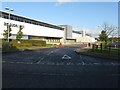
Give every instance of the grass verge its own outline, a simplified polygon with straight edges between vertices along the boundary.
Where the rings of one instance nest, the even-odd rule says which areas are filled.
[[[109,49],[103,49],[101,52],[101,49],[96,49],[93,53],[92,49],[90,49],[86,52],[97,56],[99,56],[107,58],[115,59],[119,60],[120,56],[120,48],[111,48],[110,52]]]

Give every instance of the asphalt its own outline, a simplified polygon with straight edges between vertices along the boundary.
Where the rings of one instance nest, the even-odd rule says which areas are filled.
[[[119,76],[120,78],[119,69],[120,63],[117,62],[117,61],[99,58],[84,55],[75,53],[75,50],[81,46],[64,46],[62,47],[46,48],[35,50],[22,51],[20,52],[3,54],[2,58],[2,73],[3,71],[2,78],[2,87],[5,88],[118,88],[119,82]],[[66,60],[62,60],[63,55],[67,55],[72,58],[70,60],[64,59]]]

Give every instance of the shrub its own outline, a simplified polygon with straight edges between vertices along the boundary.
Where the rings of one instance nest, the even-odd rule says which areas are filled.
[[[13,44],[9,42],[2,42],[2,51],[17,51],[18,50],[15,45],[14,47]]]
[[[33,44],[25,43],[19,43],[21,44],[17,43],[15,44],[13,44],[13,46],[18,47],[25,47],[23,46],[27,47],[31,47],[32,45]]]
[[[15,46],[46,46],[46,41],[38,40],[21,40],[21,44],[20,42],[19,45],[17,40],[12,40],[12,42],[14,45]]]
[[[25,47],[38,46],[46,46],[46,41],[38,40],[21,40],[21,44],[20,42],[19,44],[17,40],[11,40],[11,42],[7,43],[9,42],[6,42],[3,38],[2,41],[2,47],[4,48],[5,47],[6,48],[14,46],[15,47],[24,47],[25,45]]]

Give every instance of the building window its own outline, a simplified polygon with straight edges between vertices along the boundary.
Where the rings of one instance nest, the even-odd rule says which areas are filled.
[[[10,19],[13,20],[14,20],[14,17],[11,16]]]
[[[8,15],[3,15],[3,18],[8,19]]]

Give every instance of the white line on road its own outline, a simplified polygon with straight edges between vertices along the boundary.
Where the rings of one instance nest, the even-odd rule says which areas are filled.
[[[86,65],[85,64],[82,60],[82,65]]]
[[[40,63],[42,62],[38,63],[44,65],[42,64],[46,64],[44,62]]]
[[[85,65],[85,61],[84,63],[82,56],[80,54],[80,60],[82,61],[82,65]]]
[[[82,59],[82,56],[80,54],[80,59]]]
[[[99,65],[100,65],[100,63],[94,63],[92,64]]]
[[[11,63],[16,63],[14,62],[8,62]]]
[[[65,73],[61,74],[63,73],[59,74],[61,73],[56,74],[58,73],[42,73],[42,75],[46,75],[57,76],[73,76],[73,74],[69,74]]]
[[[49,55],[53,53],[53,51],[52,51],[47,54],[48,55]]]
[[[2,61],[2,63],[5,63],[7,61]]]
[[[78,63],[75,65],[82,65],[82,63]]]
[[[19,64],[20,63],[25,63],[23,62],[14,62]]]
[[[44,58],[43,56],[36,64],[39,64]]]
[[[64,63],[58,63],[55,65],[64,65]]]

